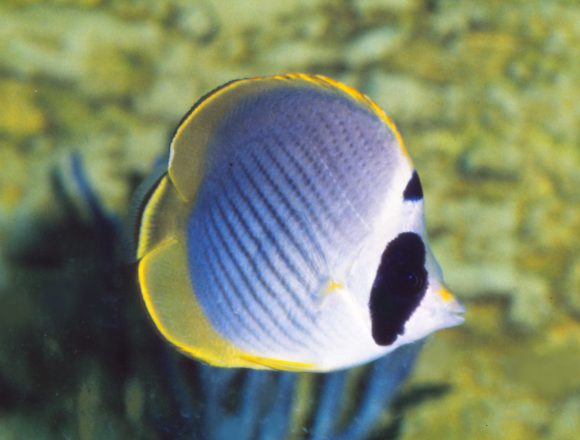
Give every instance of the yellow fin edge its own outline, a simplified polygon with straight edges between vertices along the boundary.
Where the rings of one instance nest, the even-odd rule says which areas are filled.
[[[264,357],[243,351],[219,335],[208,320],[196,299],[186,275],[185,252],[177,238],[170,238],[160,243],[140,260],[138,267],[138,277],[144,304],[156,328],[167,341],[188,356],[219,367],[242,367],[258,369],[269,369],[289,371],[317,371],[314,364]],[[156,277],[162,277],[166,279],[160,282]],[[154,273],[159,270],[163,273]]]
[[[170,321],[172,317],[162,316],[163,308],[156,304],[154,291],[156,286],[152,286],[149,272],[152,265],[157,263],[157,258],[166,258],[161,254],[166,253],[168,257],[174,257],[173,253],[178,251],[179,244],[177,238],[170,238],[160,243],[152,250],[143,257],[138,266],[138,275],[141,292],[146,308],[155,326],[164,338],[182,352],[191,357],[198,359],[215,366],[230,367],[256,367],[243,361],[240,355],[246,354],[225,340],[215,332],[203,313],[192,292],[185,292],[182,299],[175,308],[185,313],[192,314],[184,318],[175,316],[175,323]],[[179,331],[186,331],[190,329],[197,341],[201,341],[200,346],[193,346],[191,342],[186,341],[187,334],[178,335]],[[189,281],[183,279],[179,271],[173,282],[177,286],[188,285]],[[191,327],[187,329],[182,325],[175,329],[170,329],[168,325],[180,323]],[[177,295],[175,291],[165,291],[160,295]],[[176,266],[184,264],[183,260],[174,262]],[[177,256],[181,257],[181,252],[177,252]],[[169,274],[169,278],[177,274]],[[208,348],[202,347],[203,342]]]
[[[161,198],[165,193],[167,185],[167,180],[164,176],[159,182],[146,202],[145,207],[141,216],[141,221],[137,243],[137,249],[136,253],[137,259],[142,258],[151,246],[153,225],[151,220]]]
[[[289,73],[291,74],[276,75],[271,78],[286,79],[298,79],[317,84],[329,85],[343,92],[352,98],[365,106],[384,122],[394,135],[404,156],[411,164],[411,159],[401,135],[398,129],[393,121],[371,98],[352,87],[326,76],[318,74],[314,75],[299,73]],[[251,79],[267,79],[270,77],[256,77]]]
[[[193,119],[207,106],[221,96],[230,91],[246,83],[256,81],[283,80],[297,80],[311,83],[320,86],[324,86],[339,90],[364,106],[377,116],[393,133],[401,151],[406,160],[411,164],[412,162],[402,137],[398,129],[393,121],[371,98],[352,87],[331,78],[317,74],[293,73],[267,76],[258,76],[235,80],[229,82],[221,86],[210,92],[198,101],[190,110],[180,123],[173,137],[171,150],[170,165],[168,173],[181,199],[186,202],[189,198],[184,192],[176,178],[175,171],[171,165],[173,162],[174,147]]]
[[[307,371],[311,371],[315,369],[315,365],[310,363],[305,363],[285,360],[270,358],[263,357],[252,355],[241,355],[241,358],[248,362],[275,370],[293,371],[300,372]]]

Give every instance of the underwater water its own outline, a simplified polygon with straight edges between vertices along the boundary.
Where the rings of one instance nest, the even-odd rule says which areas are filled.
[[[282,2],[203,0],[60,1],[4,0],[0,3],[0,382],[0,439],[193,439],[537,439],[577,439],[580,434],[580,122],[580,7],[573,1],[296,0]],[[123,263],[126,224],[132,195],[165,151],[173,130],[192,104],[205,93],[231,79],[286,72],[322,73],[350,85],[372,97],[397,123],[422,180],[430,242],[451,289],[467,307],[466,322],[368,365],[331,374],[262,372],[208,367],[178,354],[156,333],[139,296],[133,267]]]

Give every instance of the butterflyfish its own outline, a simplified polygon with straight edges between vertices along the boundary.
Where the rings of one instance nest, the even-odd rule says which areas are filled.
[[[320,75],[286,74],[231,81],[206,95],[192,107],[178,126],[171,141],[168,162],[154,181],[142,204],[138,220],[136,251],[139,285],[146,308],[161,335],[184,354],[214,366],[322,372],[346,368],[368,362],[437,331],[463,322],[463,307],[444,285],[441,272],[428,246],[424,222],[422,185],[397,128],[389,117],[367,96],[340,82]]]

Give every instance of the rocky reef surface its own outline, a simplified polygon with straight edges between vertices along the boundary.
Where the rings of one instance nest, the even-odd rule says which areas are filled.
[[[224,82],[239,77],[294,71],[326,74],[360,89],[377,101],[398,124],[424,184],[430,240],[451,287],[469,308],[465,325],[436,334],[426,345],[414,373],[390,411],[385,411],[376,435],[400,439],[573,439],[580,431],[580,149],[580,7],[572,1],[324,0],[252,1],[198,0],[132,0],[120,2],[101,0],[3,0],[0,9],[0,304],[0,439],[40,438],[159,438],[149,427],[159,415],[148,410],[151,400],[172,409],[155,365],[155,336],[139,304],[138,295],[122,273],[112,276],[111,257],[120,245],[103,239],[111,236],[95,218],[95,208],[72,182],[71,153],[79,156],[106,224],[125,221],[132,192],[165,149],[178,120],[201,95]]]

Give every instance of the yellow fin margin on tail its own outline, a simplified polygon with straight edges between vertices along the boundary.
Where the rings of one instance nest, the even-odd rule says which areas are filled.
[[[176,130],[171,143],[171,151],[169,165],[169,175],[181,199],[185,202],[193,202],[203,175],[203,169],[208,145],[224,114],[243,99],[254,94],[279,87],[292,81],[296,87],[301,83],[313,86],[320,86],[346,95],[376,115],[390,130],[393,134],[403,155],[410,164],[411,160],[402,138],[395,124],[377,104],[367,96],[347,85],[322,75],[315,75],[299,73],[290,73],[279,75],[251,77],[232,81],[221,86],[206,95],[197,102],[183,119]]]
[[[222,337],[210,323],[197,300],[189,279],[186,250],[182,242],[175,238],[171,238],[159,244],[144,256],[139,263],[138,272],[139,282],[144,303],[156,327],[164,338],[185,354],[215,366],[226,367],[244,367],[258,369],[272,369],[294,371],[315,370],[314,365],[305,363],[260,357],[240,349]]]

